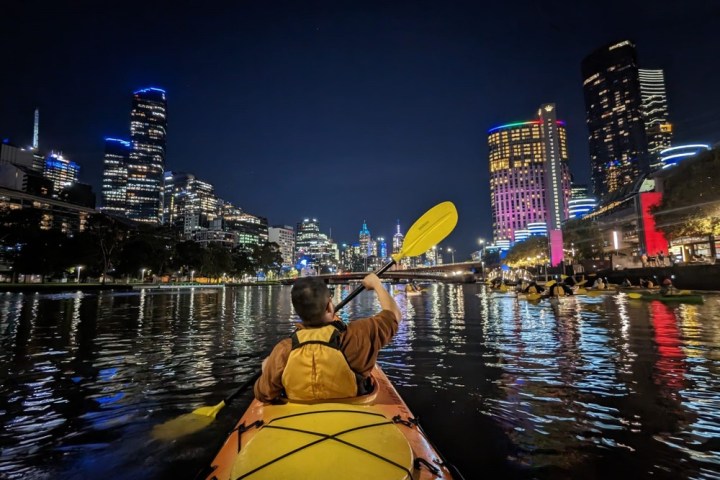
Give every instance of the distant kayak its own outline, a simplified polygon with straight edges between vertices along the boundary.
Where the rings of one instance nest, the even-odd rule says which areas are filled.
[[[278,405],[265,404],[254,400],[241,418],[215,458],[200,478],[223,480],[298,479],[328,480],[332,479],[357,480],[373,479],[422,480],[463,479],[454,467],[443,460],[380,367],[375,367],[372,374],[375,387],[372,393],[352,399],[310,404],[290,402]]]
[[[659,293],[639,293],[637,294],[628,294],[629,297],[633,299],[638,299],[648,301],[656,300],[667,303],[680,303],[699,304],[703,304],[704,300],[702,295],[692,294],[678,294],[662,295]]]

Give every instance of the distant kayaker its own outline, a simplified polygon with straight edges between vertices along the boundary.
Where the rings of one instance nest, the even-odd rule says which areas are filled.
[[[665,278],[662,282],[662,284],[660,288],[660,294],[664,296],[671,295],[672,295],[674,291],[674,287],[670,278]]]
[[[564,283],[556,283],[550,286],[549,297],[556,297],[560,296],[573,295],[573,291],[569,286]]]
[[[545,289],[545,288],[537,284],[537,283],[533,281],[524,289],[522,293],[530,294],[534,294],[543,293]]]
[[[254,394],[259,401],[270,402],[286,397],[291,400],[300,401],[327,400],[352,397],[366,393],[368,388],[367,381],[374,366],[380,349],[389,343],[397,331],[401,316],[399,307],[385,289],[376,274],[369,274],[362,281],[364,288],[374,291],[382,310],[374,316],[353,321],[347,325],[336,318],[331,295],[323,281],[313,277],[304,277],[295,281],[291,293],[293,307],[301,320],[292,336],[279,342],[263,363],[262,372],[254,387]]]

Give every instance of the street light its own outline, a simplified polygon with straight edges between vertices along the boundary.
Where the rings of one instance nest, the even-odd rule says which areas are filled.
[[[195,271],[193,269],[191,272],[191,276],[190,281],[193,282],[194,276]]]
[[[142,284],[144,281],[144,274],[146,270],[146,268],[142,268],[144,269],[141,269],[141,280],[140,280]]]
[[[80,281],[80,275],[82,267],[83,266],[79,265],[77,267],[77,282],[79,285]]]
[[[454,253],[453,249],[448,247],[447,250],[451,255],[452,263],[454,264],[455,262],[454,257]]]

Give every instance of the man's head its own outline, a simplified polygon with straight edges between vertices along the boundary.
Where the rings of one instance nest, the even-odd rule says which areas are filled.
[[[295,280],[291,293],[292,304],[295,310],[302,320],[305,325],[319,325],[325,322],[328,314],[330,319],[332,319],[332,307],[329,307],[331,295],[324,281],[315,277],[305,277]]]

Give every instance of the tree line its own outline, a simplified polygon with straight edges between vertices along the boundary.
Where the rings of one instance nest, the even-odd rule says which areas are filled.
[[[278,245],[274,243],[245,247],[228,248],[217,243],[210,243],[205,246],[195,242],[182,239],[179,233],[170,227],[136,224],[100,213],[90,215],[83,231],[69,236],[58,229],[42,229],[43,211],[31,208],[0,211],[0,243],[2,262],[5,266],[11,266],[15,279],[19,275],[40,275],[43,281],[68,277],[80,266],[83,275],[102,279],[103,283],[107,277],[128,280],[142,276],[144,270],[157,275],[168,275],[174,277],[204,276],[216,279],[224,274],[230,276],[255,275],[261,268],[266,272],[279,272],[282,262]]]

